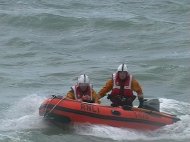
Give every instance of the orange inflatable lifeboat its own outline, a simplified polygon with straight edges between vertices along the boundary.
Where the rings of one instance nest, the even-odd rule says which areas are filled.
[[[76,101],[74,100],[68,100],[61,97],[55,96],[51,97],[53,98],[49,98],[42,103],[39,109],[39,112],[40,116],[44,116],[45,119],[53,122],[66,124],[64,123],[87,123],[103,125],[107,125],[117,127],[122,127],[136,129],[150,130],[154,130],[166,125],[172,124],[180,120],[180,119],[175,116],[176,115],[167,114],[162,112],[150,110],[148,109],[144,109],[133,107],[126,110],[120,107],[116,107],[106,106],[99,104],[89,103]]]

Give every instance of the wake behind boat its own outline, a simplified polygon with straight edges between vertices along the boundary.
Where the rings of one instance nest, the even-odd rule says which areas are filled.
[[[61,124],[69,123],[73,124],[74,123],[88,123],[102,125],[107,125],[116,127],[120,127],[136,129],[141,130],[139,129],[148,130],[154,130],[159,128],[163,126],[172,124],[180,120],[180,119],[173,115],[162,112],[157,111],[148,109],[132,107],[126,108],[124,109],[120,107],[114,107],[91,103],[81,102],[73,100],[68,100],[58,96],[52,96],[52,97],[45,100],[41,105],[39,109],[39,114],[49,121]]]

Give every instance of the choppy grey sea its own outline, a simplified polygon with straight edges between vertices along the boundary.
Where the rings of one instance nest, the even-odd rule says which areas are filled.
[[[118,141],[127,142],[186,142],[190,140],[190,41],[190,0],[52,0],[0,0],[0,142],[68,142],[72,141],[81,142],[114,142]],[[89,76],[97,93],[111,75],[121,63],[126,63],[130,72],[142,84],[145,98],[158,98],[160,101],[161,111],[177,115],[182,120],[174,124],[166,126],[158,130],[149,132],[142,132],[126,129],[106,126],[90,125],[85,126],[81,125],[63,129],[47,125],[38,114],[38,109],[43,100],[53,94],[64,95],[76,81],[77,77],[84,72]],[[102,99],[102,104],[110,104],[106,97]]]

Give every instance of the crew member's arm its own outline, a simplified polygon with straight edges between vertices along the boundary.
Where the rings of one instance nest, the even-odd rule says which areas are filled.
[[[101,104],[100,103],[100,101],[97,95],[95,90],[93,88],[92,90],[92,98],[94,102],[95,103]]]
[[[139,108],[142,108],[143,106],[144,98],[142,89],[139,83],[136,79],[133,78],[132,83],[132,87],[131,85],[133,92],[134,90],[137,94],[139,102]]]
[[[105,96],[107,92],[108,94],[109,90],[110,92],[113,87],[113,80],[111,79],[109,80],[108,80],[103,88],[99,91],[98,95],[97,95],[99,99]]]
[[[68,91],[66,97],[64,98],[69,99],[75,100],[75,97],[74,92],[75,91],[72,90]]]
[[[133,78],[132,83],[132,87],[131,85],[133,92],[134,90],[137,94],[138,98],[143,98],[143,92],[141,87],[139,83],[136,79]]]

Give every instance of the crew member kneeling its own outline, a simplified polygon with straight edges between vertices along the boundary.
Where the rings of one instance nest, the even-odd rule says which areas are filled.
[[[134,90],[137,94],[139,102],[139,108],[142,108],[143,106],[143,94],[142,89],[140,85],[136,79],[130,74],[128,72],[127,65],[125,64],[120,64],[116,72],[112,75],[112,79],[108,80],[102,89],[99,91],[98,96],[99,99],[103,97],[110,91],[111,91],[111,94],[108,95],[108,100],[109,98],[112,103],[111,106],[115,107],[118,106],[133,106],[133,101],[134,101],[136,97],[133,93]]]
[[[95,103],[100,103],[100,102],[97,97],[97,95],[95,91],[90,83],[89,77],[87,75],[83,74],[78,77],[78,81],[73,87],[72,85],[70,92],[69,90],[66,96],[66,99],[71,99],[80,101],[84,102]]]

